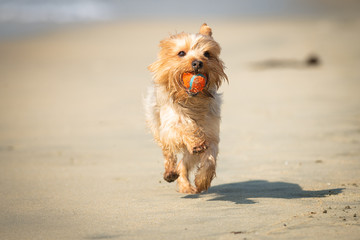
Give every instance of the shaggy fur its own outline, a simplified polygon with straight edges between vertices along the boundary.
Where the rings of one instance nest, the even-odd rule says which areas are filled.
[[[211,28],[203,23],[198,34],[192,34],[182,33],[170,36],[160,42],[160,50],[157,61],[150,65],[149,69],[153,74],[153,85],[149,90],[145,103],[147,125],[150,129],[156,141],[162,149],[165,160],[165,168],[164,179],[169,182],[177,180],[180,193],[199,193],[208,189],[215,175],[216,163],[218,152],[221,96],[216,91],[227,77],[224,71],[224,64],[219,58],[221,48],[213,38]],[[195,96],[189,95],[182,83],[181,77],[184,72],[201,73],[208,77],[208,82],[204,89]],[[195,187],[192,186],[189,180],[189,172],[197,166],[195,177]],[[177,163],[177,153],[184,153],[181,161]],[[201,62],[200,67],[194,67],[194,61]]]

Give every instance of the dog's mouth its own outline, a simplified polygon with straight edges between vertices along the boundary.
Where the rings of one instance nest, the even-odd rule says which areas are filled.
[[[204,69],[194,69],[196,70],[189,71],[189,73],[196,74],[202,74],[207,76],[207,74],[203,71],[202,70]]]
[[[208,77],[208,74],[202,71],[189,71],[184,73],[190,73],[194,75],[200,74],[205,76]]]

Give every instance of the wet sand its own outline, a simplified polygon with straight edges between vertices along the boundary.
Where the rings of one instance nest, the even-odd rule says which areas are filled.
[[[223,46],[222,58],[226,64],[229,83],[220,87],[225,96],[222,111],[221,140],[217,174],[208,193],[197,195],[186,195],[176,192],[176,183],[168,184],[162,179],[163,165],[162,154],[145,128],[142,101],[152,78],[146,68],[156,58],[158,41],[170,33],[197,31],[202,22],[122,22],[70,28],[14,41],[0,43],[0,239],[305,239],[358,239],[360,234],[360,44],[360,21],[326,19],[319,20],[207,21],[214,31],[214,38]],[[274,61],[300,63],[310,54],[317,54],[321,64],[314,66],[266,64]]]

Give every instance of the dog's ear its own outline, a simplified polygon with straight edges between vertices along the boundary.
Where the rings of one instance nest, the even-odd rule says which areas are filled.
[[[212,30],[205,22],[201,27],[199,33],[203,35],[206,35],[211,37],[212,35]]]

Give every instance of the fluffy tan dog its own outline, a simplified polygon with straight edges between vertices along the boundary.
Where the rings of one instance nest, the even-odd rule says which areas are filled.
[[[147,98],[145,99],[146,121],[156,141],[162,149],[165,160],[165,168],[164,179],[169,182],[177,180],[180,193],[200,193],[208,189],[215,174],[218,151],[221,95],[216,92],[227,76],[224,72],[224,64],[219,58],[221,49],[218,43],[213,39],[211,28],[204,23],[197,34],[180,33],[160,41],[160,50],[157,61],[150,65],[149,69],[153,74],[153,85],[149,90]],[[184,85],[182,77],[184,73],[200,74],[206,77],[206,85],[202,90],[194,94],[187,89]],[[195,177],[195,184],[196,188],[192,186],[189,180],[189,172],[197,165],[197,171]],[[184,153],[181,161],[177,163],[177,153]]]

